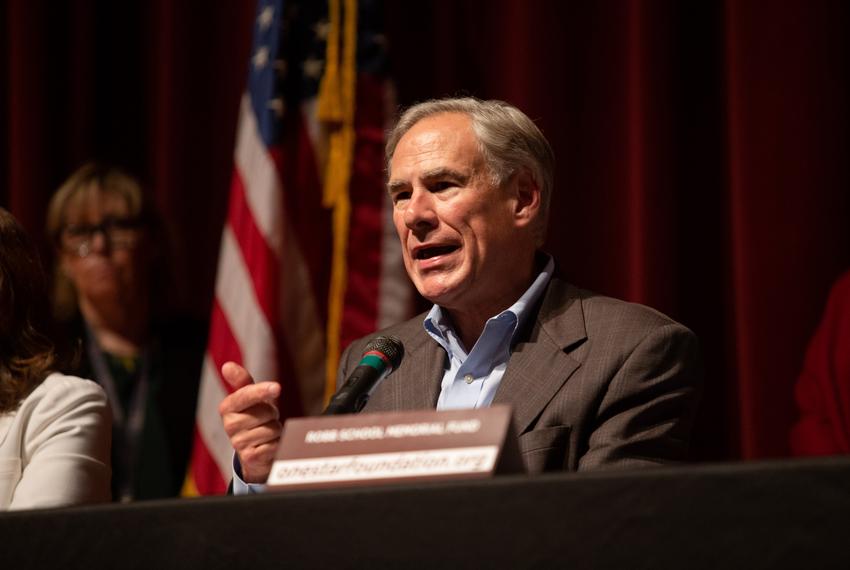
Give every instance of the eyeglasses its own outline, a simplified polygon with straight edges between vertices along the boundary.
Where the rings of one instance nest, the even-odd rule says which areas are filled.
[[[82,257],[88,256],[93,251],[93,241],[95,236],[98,232],[103,235],[107,246],[112,249],[128,249],[134,247],[138,241],[143,224],[140,220],[133,218],[120,218],[106,217],[98,224],[74,224],[66,226],[62,233],[62,240],[64,248]]]

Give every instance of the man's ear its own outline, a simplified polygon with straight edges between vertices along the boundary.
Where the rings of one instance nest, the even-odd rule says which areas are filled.
[[[514,217],[519,226],[526,226],[536,218],[540,210],[542,198],[541,190],[531,173],[527,168],[521,168],[514,176],[513,183],[516,201],[514,207]]]

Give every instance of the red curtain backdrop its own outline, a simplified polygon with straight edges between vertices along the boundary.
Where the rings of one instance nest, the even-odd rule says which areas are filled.
[[[850,263],[850,116],[850,7],[842,1],[746,2],[507,0],[442,0],[430,2],[386,2],[385,15],[393,72],[402,105],[441,95],[464,94],[509,100],[537,120],[552,143],[559,160],[548,247],[577,285],[656,307],[691,327],[701,338],[706,366],[706,390],[693,451],[697,460],[774,457],[788,454],[788,432],[795,415],[792,387],[831,283]],[[42,237],[46,202],[65,176],[87,158],[100,158],[121,163],[145,180],[172,230],[177,283],[185,310],[202,317],[208,316],[230,172],[237,108],[249,57],[253,3],[152,0],[144,2],[9,0],[1,8],[0,204],[11,209],[34,235]]]

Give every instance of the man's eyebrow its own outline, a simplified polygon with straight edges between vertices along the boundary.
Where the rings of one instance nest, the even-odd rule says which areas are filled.
[[[422,177],[425,180],[431,180],[439,178],[451,178],[463,183],[464,183],[469,179],[470,175],[447,167],[438,167],[424,173]]]
[[[387,191],[390,195],[400,190],[405,187],[409,186],[408,182],[401,180],[392,180],[386,183]]]
[[[469,179],[471,175],[457,170],[446,167],[439,167],[425,172],[421,178],[425,181],[432,181],[436,179],[442,179],[449,178],[454,180],[461,184],[465,184]],[[411,184],[405,180],[390,180],[387,184],[387,191],[390,195],[404,188],[410,187]]]

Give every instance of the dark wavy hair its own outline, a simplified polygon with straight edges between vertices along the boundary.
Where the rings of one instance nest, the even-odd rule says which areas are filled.
[[[52,339],[53,327],[45,276],[37,251],[15,218],[7,211],[0,207],[0,413],[15,410],[19,404],[50,372],[58,367],[60,359]]]

